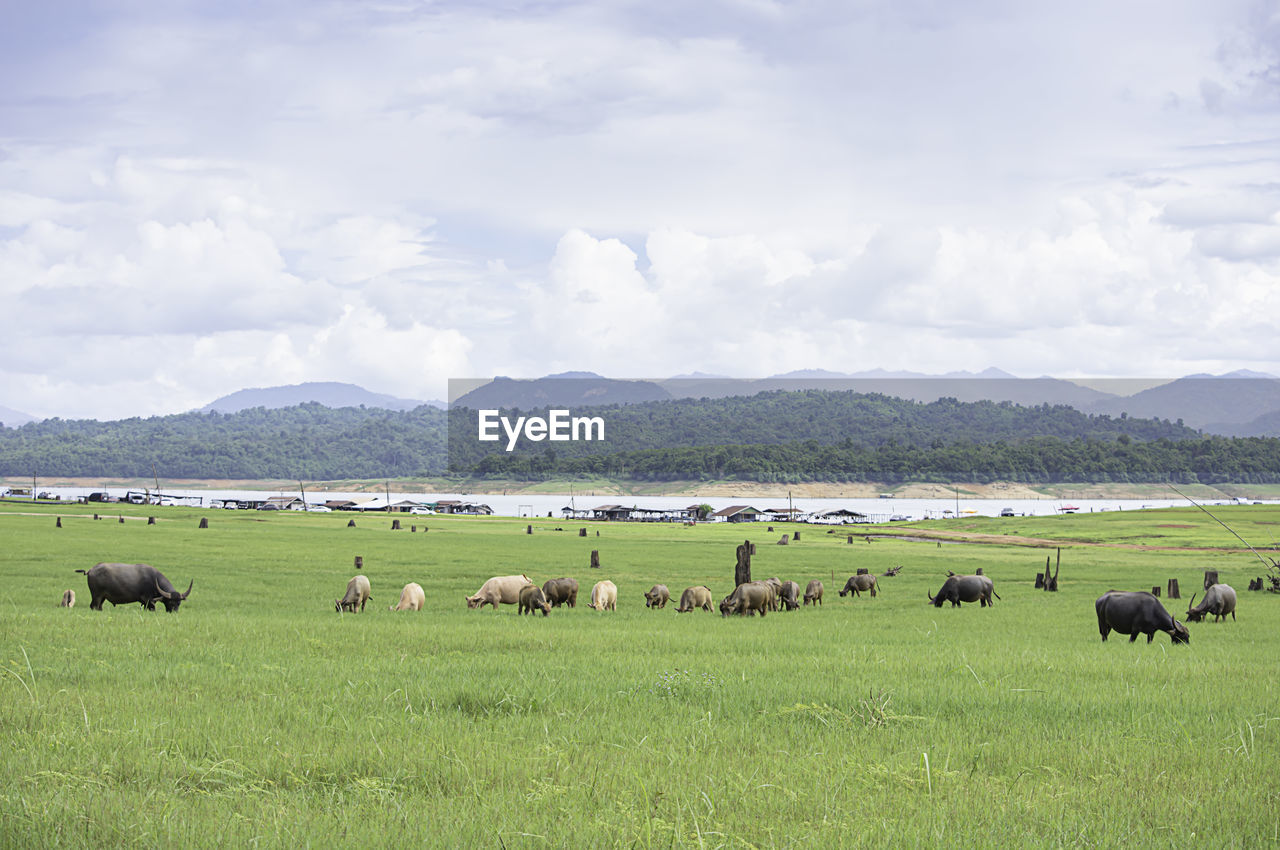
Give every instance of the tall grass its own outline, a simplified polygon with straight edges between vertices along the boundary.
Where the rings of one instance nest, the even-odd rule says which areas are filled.
[[[1261,566],[1249,551],[1198,551],[1239,544],[1201,513],[1173,511],[997,521],[999,531],[1053,539],[1130,543],[1159,538],[1178,549],[1160,551],[1067,543],[1057,595],[1032,589],[1046,549],[888,541],[865,543],[804,526],[801,543],[777,547],[761,527],[590,525],[591,537],[576,536],[581,523],[497,519],[400,518],[405,530],[392,531],[387,517],[279,514],[133,508],[94,522],[91,509],[66,509],[60,530],[50,515],[0,510],[0,725],[0,846],[363,846],[408,842],[436,846],[1133,846],[1270,844],[1280,835],[1277,597],[1243,592]],[[1188,598],[1208,568],[1242,591],[1238,622],[1193,624],[1191,646],[1099,639],[1092,600],[1107,588],[1146,589],[1177,576]],[[730,590],[734,547],[748,536],[758,545],[753,574],[827,583],[823,607],[745,619],[645,610],[641,593],[653,584],[709,584],[718,599]],[[151,562],[192,595],[175,615],[128,606],[91,612],[82,570],[102,560]],[[535,617],[467,610],[461,599],[490,575],[578,578],[580,607]],[[968,573],[981,565],[1003,598],[991,609],[928,606],[947,569]],[[374,588],[363,615],[333,612],[359,554]],[[881,579],[881,596],[840,599],[835,592],[858,566],[878,573],[900,563],[900,576]],[[1250,506],[1221,514],[1248,539],[1280,520],[1279,509]],[[584,607],[592,583],[604,577],[619,585],[619,611],[599,614]],[[428,605],[422,613],[387,612],[408,580],[424,585]],[[55,607],[67,586],[77,591],[76,609]],[[587,569],[590,549],[600,550],[602,569]]]

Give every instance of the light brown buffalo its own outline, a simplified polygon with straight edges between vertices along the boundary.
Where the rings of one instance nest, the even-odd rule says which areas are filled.
[[[797,610],[800,606],[800,588],[798,583],[789,580],[782,583],[778,596],[779,601],[784,611],[792,611]]]
[[[819,580],[811,580],[808,584],[803,599],[803,604],[807,606],[812,603],[816,606],[822,604],[822,599],[824,591],[824,584]]]
[[[525,574],[493,577],[486,581],[474,596],[465,597],[468,609],[482,608],[486,605],[492,605],[496,611],[498,604],[518,604],[520,591],[524,587],[533,583]]]
[[[418,583],[412,582],[405,585],[401,592],[398,603],[394,606],[390,606],[388,610],[397,611],[407,610],[412,611],[421,611],[425,604],[425,593]]]
[[[653,608],[664,608],[668,601],[670,596],[667,586],[662,584],[657,584],[644,594],[646,601],[646,607]]]
[[[602,580],[593,586],[591,594],[591,601],[587,606],[595,610],[607,610],[616,611],[617,589],[616,585],[610,580]]]
[[[758,611],[762,618],[777,605],[774,590],[768,582],[754,581],[741,584],[728,596],[723,599],[719,606],[723,617],[730,614],[743,615],[752,615]]]
[[[340,613],[344,611],[355,612],[358,606],[359,610],[363,611],[366,602],[371,598],[369,579],[363,575],[355,575],[347,584],[346,591],[344,597],[335,601],[335,610]]]
[[[694,586],[685,589],[682,594],[678,608],[676,609],[677,613],[689,612],[699,607],[706,611],[712,611],[713,598],[710,589],[705,586]]]
[[[860,596],[862,591],[869,591],[872,597],[877,596],[877,581],[876,576],[869,574],[857,574],[849,578],[844,588],[839,592],[839,596],[844,597],[847,593],[852,593],[856,596]]]
[[[71,589],[66,589],[62,595],[60,607],[74,607],[75,601],[75,592]]]

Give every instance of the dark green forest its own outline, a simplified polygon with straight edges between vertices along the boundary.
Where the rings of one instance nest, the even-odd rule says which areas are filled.
[[[333,480],[453,475],[532,480],[571,476],[652,480],[733,479],[769,481],[939,481],[1280,483],[1280,439],[1207,437],[1177,421],[1086,415],[1068,406],[1019,406],[1008,402],[908,401],[881,395],[809,390],[765,393],[750,397],[666,401],[582,409],[574,414],[600,416],[606,423],[605,442],[527,442],[509,455],[500,444],[476,440],[476,411],[425,406],[405,412],[360,408],[331,409],[315,403],[280,409],[255,408],[232,414],[194,413],[106,422],[51,420],[0,430],[0,475],[120,478],[204,478]],[[546,415],[540,411],[504,411],[504,415]]]

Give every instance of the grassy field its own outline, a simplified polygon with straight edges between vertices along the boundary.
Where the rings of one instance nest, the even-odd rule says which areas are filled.
[[[805,525],[796,544],[774,545],[786,527],[589,524],[559,522],[488,518],[402,517],[399,532],[382,516],[275,513],[132,507],[48,511],[0,506],[0,729],[0,846],[188,847],[549,846],[705,847],[1275,846],[1280,837],[1280,596],[1243,590],[1263,565],[1222,527],[1195,509],[916,524],[916,528],[1004,536],[983,545],[860,539]],[[1099,639],[1092,601],[1107,588],[1148,589],[1176,576],[1188,598],[1210,568],[1240,591],[1239,622],[1191,624],[1191,646]],[[826,582],[825,605],[759,619],[645,610],[641,594],[652,584],[709,584],[717,600],[730,590],[736,544],[755,541],[754,576]],[[102,560],[150,562],[192,595],[176,615],[128,606],[91,612],[82,570]],[[569,574],[582,585],[578,608],[536,617],[466,609],[463,599],[490,576],[520,572],[538,581]],[[994,578],[1001,599],[992,608],[933,609],[926,601],[947,571],[979,568]],[[1257,547],[1273,545],[1280,507],[1215,508],[1215,512]],[[374,598],[362,615],[333,612],[359,555]],[[897,564],[878,598],[840,598],[835,593],[859,566],[880,573]],[[1060,593],[1035,591],[1034,576],[1055,549],[1027,546],[1033,538],[1062,546]],[[591,584],[604,577],[620,587],[616,614],[586,609]],[[409,580],[425,587],[428,607],[421,614],[386,611]],[[66,587],[78,593],[72,611],[56,607]],[[600,550],[601,570],[587,569],[591,549]],[[1166,603],[1181,618],[1187,599]]]

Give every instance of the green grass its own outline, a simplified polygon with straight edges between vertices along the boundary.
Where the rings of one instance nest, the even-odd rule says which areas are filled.
[[[1243,591],[1262,565],[1223,528],[1195,509],[919,524],[925,526],[1122,546],[1064,543],[1059,594],[1032,589],[1049,549],[888,541],[845,543],[846,533],[801,526],[801,542],[783,547],[763,527],[616,525],[542,521],[486,518],[401,517],[401,532],[385,516],[313,515],[155,508],[61,509],[62,529],[45,510],[0,508],[0,729],[0,846],[481,846],[802,847],[1274,845],[1280,837],[1280,597]],[[1239,622],[1192,624],[1192,645],[1099,640],[1092,602],[1106,588],[1146,589],[1177,576],[1188,598],[1209,568],[1240,590]],[[673,612],[683,587],[706,582],[718,599],[730,590],[734,547],[746,537],[757,543],[753,574],[827,583],[824,607],[746,619]],[[151,562],[192,595],[176,615],[129,606],[90,612],[83,570],[102,560]],[[462,599],[493,574],[577,577],[581,604],[545,618],[466,609]],[[982,566],[1003,598],[992,608],[934,609],[924,601],[948,569],[965,573]],[[1213,509],[1256,547],[1266,544],[1280,507]],[[359,554],[373,586],[373,601],[362,615],[333,612]],[[878,598],[840,599],[835,592],[858,566],[878,573],[900,563]],[[605,577],[620,587],[616,615],[586,609],[590,585]],[[422,614],[387,612],[408,580],[424,585],[428,606]],[[646,611],[641,593],[657,581],[670,586],[674,602],[664,611]],[[68,586],[79,596],[73,611],[55,607]],[[587,569],[591,549],[600,550],[602,570]],[[1151,541],[1175,550],[1131,549]],[[1188,599],[1166,603],[1180,616]]]

